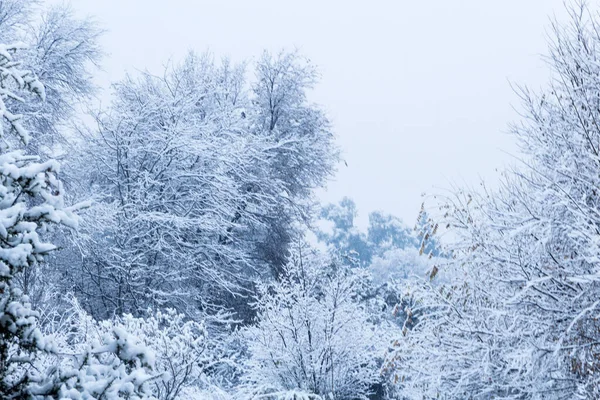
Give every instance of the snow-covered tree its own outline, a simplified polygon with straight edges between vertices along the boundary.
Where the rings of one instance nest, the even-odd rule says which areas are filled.
[[[57,144],[64,144],[68,126],[72,123],[78,105],[86,102],[95,92],[91,74],[93,68],[99,61],[101,54],[98,41],[101,31],[91,19],[78,19],[68,5],[58,5],[45,8],[39,6],[39,2],[35,0],[3,0],[0,5],[0,37],[6,42],[17,42],[25,44],[21,57],[29,68],[44,84],[46,95],[44,103],[14,101],[10,99],[5,100],[11,109],[27,117],[23,124],[31,134],[30,151],[52,157],[57,153],[64,153],[64,149],[55,148]]]
[[[386,251],[418,249],[420,242],[410,229],[398,217],[378,211],[374,211],[369,214],[369,223],[366,234],[355,224],[358,213],[356,205],[352,199],[345,197],[337,204],[328,204],[321,208],[319,224],[315,232],[318,239],[326,244],[334,251],[362,266],[369,266],[376,256],[378,259],[385,258]]]
[[[368,233],[367,237],[369,242],[373,248],[374,255],[382,256],[383,253],[391,249],[405,249],[417,247],[416,239],[409,228],[404,224],[402,220],[395,216],[378,211],[374,211],[369,214],[369,220]]]
[[[46,99],[43,106],[35,103],[15,104],[19,112],[28,116],[27,127],[32,136],[31,151],[52,157],[63,156],[68,151],[72,125],[77,114],[97,91],[92,79],[92,74],[100,60],[102,52],[98,43],[102,32],[91,18],[78,19],[69,6],[63,4],[50,7],[42,12],[32,23],[27,24],[23,39],[27,46],[27,52],[24,59],[28,66],[44,83],[46,94]]]
[[[598,276],[600,218],[598,213],[599,155],[600,63],[600,30],[596,18],[583,5],[569,8],[572,17],[569,25],[557,25],[548,60],[553,77],[548,88],[540,93],[522,90],[525,120],[513,129],[523,152],[523,166],[507,171],[501,189],[478,194],[460,192],[445,205],[446,223],[457,237],[451,247],[453,258],[444,266],[455,278],[451,283],[440,286],[423,283],[412,288],[420,315],[419,321],[397,343],[398,349],[390,358],[401,395],[411,398],[486,398],[527,399],[599,398],[598,362],[600,330],[598,322],[599,289]]]
[[[419,254],[419,250],[413,247],[407,248],[394,248],[387,251],[380,256],[375,256],[368,268],[376,285],[382,285],[394,281],[404,280],[413,277],[424,277],[441,261],[437,258],[430,258],[423,255]]]
[[[386,347],[386,330],[372,321],[361,298],[368,283],[367,275],[363,269],[351,269],[302,247],[292,255],[291,262],[286,266],[280,282],[261,286],[256,306],[258,313],[256,325],[245,328],[242,333],[247,342],[249,354],[241,387],[242,396],[274,399],[295,398],[290,394],[301,392],[326,399],[366,399],[373,386],[380,381],[378,361]]]
[[[226,61],[218,65],[209,57],[190,54],[182,64],[167,69],[161,77],[146,73],[117,82],[112,106],[97,116],[98,131],[84,132],[81,157],[76,170],[84,197],[91,196],[97,200],[82,224],[84,244],[74,247],[75,253],[81,248],[80,266],[71,275],[75,291],[85,297],[83,304],[96,315],[109,316],[126,312],[139,313],[149,306],[171,306],[190,315],[217,307],[236,307],[240,318],[246,318],[247,301],[238,294],[247,294],[257,276],[273,276],[287,255],[288,237],[309,218],[313,187],[323,185],[330,172],[335,156],[327,121],[319,110],[307,103],[304,92],[313,81],[312,70],[303,70],[296,58],[262,59],[257,68],[258,82],[252,91],[244,78],[245,70]],[[266,126],[267,110],[273,121]]]
[[[357,264],[368,265],[371,261],[373,250],[365,234],[355,224],[355,220],[358,214],[355,203],[352,199],[345,197],[337,204],[329,204],[323,207],[320,212],[321,226],[316,232],[318,239],[326,244],[343,256],[348,258]]]
[[[39,313],[31,308],[28,298],[17,285],[15,276],[43,261],[45,255],[54,250],[55,246],[40,237],[52,224],[75,225],[77,221],[73,208],[64,207],[62,186],[56,175],[60,166],[54,161],[39,162],[38,157],[27,155],[6,140],[7,145],[0,154],[0,388],[0,397],[4,399],[43,398],[77,399],[90,397],[107,400],[125,398],[138,399],[147,398],[146,385],[153,377],[147,373],[152,367],[152,355],[124,330],[114,328],[100,343],[89,346],[84,352],[67,355],[59,352],[53,340],[43,335],[38,325]],[[30,136],[22,124],[22,116],[7,108],[8,101],[33,101],[32,97],[45,98],[44,87],[33,73],[22,68],[15,56],[20,49],[19,45],[0,45],[0,136],[4,139],[13,134],[19,141],[26,144]]]
[[[6,43],[22,43],[26,46],[20,50],[20,57],[30,70],[45,84],[45,102],[23,102],[18,99],[5,99],[6,106],[13,112],[24,116],[21,122],[28,133],[28,153],[53,158],[63,158],[68,151],[68,139],[71,125],[74,125],[77,108],[86,103],[94,92],[91,73],[100,56],[98,44],[99,30],[91,19],[77,19],[68,6],[62,5],[45,8],[39,1],[21,0],[2,0],[0,4],[0,35]],[[53,261],[51,269],[46,262],[22,271],[14,278],[22,290],[28,295],[33,306],[49,305],[51,296],[55,290],[52,277],[56,270],[71,268],[72,262],[59,265]],[[56,229],[52,234],[52,241],[60,245],[63,241],[62,229]],[[19,139],[6,136],[4,140],[18,146]],[[70,182],[66,182],[64,173],[61,178],[68,188]]]
[[[273,207],[273,194],[279,185],[277,181],[265,182],[261,175],[269,163],[261,153],[261,143],[251,135],[244,135],[243,103],[236,83],[243,71],[226,64],[217,67],[208,59],[190,55],[183,64],[158,77],[145,73],[138,78],[130,77],[114,86],[115,93],[112,107],[97,117],[98,131],[87,132],[79,170],[82,188],[89,187],[87,194],[98,200],[82,223],[83,240],[80,272],[75,279],[75,292],[86,295],[83,302],[97,317],[142,312],[148,307],[168,305],[191,314],[208,305],[220,291],[236,291],[245,275],[243,269],[250,266],[250,257],[244,244],[248,239],[236,235],[243,225],[258,221],[256,215]]]
[[[324,186],[333,173],[338,157],[338,153],[328,119],[322,110],[307,100],[307,93],[318,82],[318,74],[314,65],[296,52],[281,52],[276,55],[265,52],[256,64],[255,80],[250,97],[251,109],[251,132],[269,143],[269,176],[283,183],[284,198],[277,202],[277,210],[263,219],[265,223],[255,231],[256,255],[258,259],[269,266],[276,277],[286,262],[291,240],[299,234],[298,226],[302,227],[312,220],[315,206],[314,189]]]

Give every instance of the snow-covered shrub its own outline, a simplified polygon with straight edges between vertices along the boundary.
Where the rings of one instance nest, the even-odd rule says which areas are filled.
[[[379,381],[378,357],[382,355],[387,344],[383,332],[372,322],[360,298],[366,284],[365,271],[351,269],[316,254],[304,254],[300,252],[292,256],[292,261],[287,266],[280,282],[261,286],[256,306],[258,313],[256,325],[245,328],[242,333],[247,342],[249,355],[245,368],[243,395],[249,398],[286,399],[303,392],[309,398],[345,399],[350,398],[366,398],[372,386]]]
[[[48,330],[54,337],[58,348],[62,351],[84,351],[90,343],[102,342],[104,338],[116,329],[126,332],[136,337],[140,344],[151,351],[153,355],[153,373],[156,378],[149,383],[148,389],[158,400],[171,400],[203,397],[199,394],[212,392],[227,394],[218,387],[218,381],[211,376],[219,370],[219,366],[233,362],[225,357],[216,341],[209,338],[207,330],[203,324],[191,320],[171,309],[155,312],[148,310],[144,317],[134,317],[130,314],[108,320],[97,321],[84,310],[75,298],[67,298],[66,302],[69,306],[68,310],[63,309],[47,317],[50,321],[47,325]]]

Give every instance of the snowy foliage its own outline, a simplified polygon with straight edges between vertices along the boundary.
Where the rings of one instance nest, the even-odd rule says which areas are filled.
[[[204,390],[213,389],[213,384],[209,376],[219,365],[231,362],[220,355],[219,348],[214,339],[210,338],[204,324],[191,320],[171,309],[155,312],[148,310],[142,318],[136,318],[129,314],[108,320],[97,321],[83,310],[76,299],[67,299],[68,309],[57,310],[45,317],[53,320],[53,324],[48,324],[49,332],[55,339],[57,347],[63,351],[83,351],[92,343],[102,343],[104,338],[111,335],[116,329],[120,332],[127,332],[137,340],[141,349],[146,349],[148,359],[152,360],[152,372],[156,379],[152,379],[147,385],[147,391],[160,400],[171,400],[183,398],[193,398]]]
[[[95,91],[92,81],[91,72],[93,66],[98,63],[101,53],[98,44],[98,39],[101,32],[91,19],[77,19],[70,8],[64,5],[54,6],[43,10],[32,0],[3,0],[0,5],[0,35],[5,41],[25,44],[21,57],[31,71],[45,84],[45,102],[22,102],[15,99],[7,99],[10,108],[15,112],[26,116],[25,127],[33,139],[29,146],[30,151],[41,155],[52,156],[58,151],[57,144],[64,144],[67,133],[64,128],[74,123],[76,106],[85,103]]]
[[[319,240],[326,243],[333,251],[339,252],[342,256],[346,257],[352,262],[357,264],[366,265],[370,263],[373,251],[365,234],[358,229],[355,225],[355,220],[357,216],[357,211],[355,203],[352,199],[345,197],[337,204],[329,204],[323,207],[320,214],[320,218],[324,221],[331,222],[327,224],[320,223],[324,229],[317,230],[316,235]]]
[[[315,234],[319,240],[329,246],[332,251],[341,255],[357,265],[368,266],[377,258],[385,258],[385,253],[392,250],[418,248],[420,241],[399,218],[379,211],[369,213],[369,225],[366,233],[360,230],[355,221],[358,215],[356,205],[352,199],[345,197],[337,204],[328,204],[322,208],[319,217],[318,224]]]
[[[598,398],[599,309],[598,262],[600,255],[598,202],[600,135],[598,124],[600,69],[598,62],[600,39],[598,24],[583,6],[570,9],[572,18],[570,26],[555,26],[555,37],[548,60],[554,74],[549,88],[538,94],[523,90],[525,120],[512,129],[525,153],[521,169],[507,171],[501,190],[479,194],[457,193],[446,205],[446,222],[458,237],[452,247],[454,258],[442,267],[454,272],[455,280],[438,288],[427,283],[414,288],[415,306],[421,313],[420,321],[396,343],[397,351],[389,358],[401,394],[409,398],[525,398],[529,399]]]
[[[39,313],[31,308],[28,298],[16,284],[15,277],[24,270],[35,267],[48,252],[55,250],[55,246],[42,240],[39,234],[46,231],[49,224],[61,224],[74,227],[78,221],[71,208],[64,207],[62,187],[56,176],[59,167],[56,161],[38,162],[38,157],[26,156],[22,151],[12,148],[0,155],[0,303],[0,397],[4,399],[57,397],[63,399],[78,399],[92,396],[99,399],[147,398],[145,384],[153,378],[146,372],[152,368],[152,358],[136,339],[117,327],[102,342],[91,345],[83,352],[66,355],[58,351],[56,344],[49,338],[44,336],[38,326]],[[20,47],[13,45],[0,45],[0,112],[3,136],[13,133],[23,142],[27,142],[28,134],[21,122],[22,116],[11,112],[7,107],[7,99],[24,102],[29,95],[35,95],[43,100],[45,96],[45,89],[34,74],[21,68],[15,56]],[[55,363],[47,365],[48,358],[55,359]]]
[[[375,256],[368,268],[369,271],[372,275],[373,282],[377,285],[381,285],[393,281],[403,280],[415,277],[423,278],[441,261],[436,258],[429,258],[419,254],[419,250],[415,248],[408,248],[404,249],[396,248],[387,251],[381,256]]]
[[[371,321],[364,304],[360,303],[360,294],[367,285],[366,274],[353,270],[302,248],[291,258],[281,282],[261,286],[256,306],[258,310],[257,325],[244,328],[243,335],[247,341],[250,353],[243,379],[243,393],[249,398],[287,399],[294,398],[290,391],[300,391],[329,399],[366,398],[372,387],[379,382],[378,357],[382,355],[386,345],[384,331]]]
[[[19,58],[28,69],[44,83],[45,101],[22,101],[16,98],[7,98],[3,100],[10,111],[23,116],[21,120],[23,138],[16,135],[7,135],[3,137],[4,146],[19,146],[23,139],[28,141],[27,150],[28,154],[40,156],[44,159],[64,156],[68,151],[68,139],[71,135],[69,127],[77,125],[76,111],[88,101],[95,91],[92,81],[91,73],[100,56],[98,44],[99,30],[90,19],[77,19],[66,5],[46,7],[38,1],[22,0],[1,0],[0,5],[0,37],[7,43],[20,43]],[[44,262],[20,272],[15,278],[16,285],[28,295],[33,307],[52,306],[55,289],[52,277],[60,267],[54,263],[51,267]],[[58,228],[53,230],[48,238],[61,247],[65,230]],[[60,180],[69,188],[69,184],[63,169]],[[71,194],[69,189],[65,195],[68,200]],[[46,259],[53,259],[52,254]]]
[[[191,315],[233,305],[245,319],[238,294],[247,292],[252,278],[272,275],[286,259],[288,237],[295,231],[294,224],[307,218],[312,200],[311,188],[322,185],[331,171],[335,155],[327,122],[319,110],[307,104],[303,92],[311,81],[297,56],[286,56],[282,59],[263,58],[257,66],[258,83],[251,89],[245,80],[243,66],[214,62],[211,57],[190,54],[182,64],[168,69],[160,77],[147,73],[128,78],[114,86],[115,94],[111,108],[97,116],[98,130],[84,132],[84,141],[76,176],[86,197],[94,197],[96,202],[82,223],[83,243],[77,243],[72,250],[81,251],[80,266],[73,272],[76,293],[86,294],[85,306],[97,316],[108,317],[113,312],[138,314],[149,306],[169,306]],[[270,96],[275,97],[270,108],[265,110]]]

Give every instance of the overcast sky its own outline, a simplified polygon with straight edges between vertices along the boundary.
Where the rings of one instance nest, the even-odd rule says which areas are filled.
[[[239,60],[259,56],[264,49],[298,48],[318,66],[323,77],[312,98],[328,112],[348,166],[341,164],[335,179],[320,196],[326,203],[336,201],[346,195],[356,199],[363,225],[369,211],[379,209],[396,214],[412,225],[420,207],[422,192],[433,193],[454,184],[476,184],[480,176],[493,184],[498,179],[495,169],[510,162],[514,147],[506,126],[519,117],[513,109],[519,103],[510,86],[510,82],[540,87],[549,76],[541,56],[545,51],[550,16],[564,19],[563,0],[449,0],[345,1],[305,0],[301,1],[253,0],[224,1],[210,0],[73,0],[72,5],[79,13],[94,16],[107,31],[102,41],[107,55],[99,81],[103,84],[122,78],[125,72],[140,68],[158,72],[168,59],[181,60],[188,50],[205,51]]]

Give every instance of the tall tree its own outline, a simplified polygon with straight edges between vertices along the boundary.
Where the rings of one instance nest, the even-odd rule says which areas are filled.
[[[170,305],[189,315],[224,308],[236,308],[239,318],[246,319],[249,311],[247,298],[257,277],[274,277],[286,258],[289,239],[299,224],[308,222],[312,201],[312,189],[325,183],[337,155],[323,113],[307,103],[304,92],[312,81],[312,70],[304,70],[295,55],[272,59],[267,56],[258,63],[257,82],[253,88],[244,80],[244,65],[235,66],[226,61],[219,65],[208,55],[201,57],[190,54],[182,64],[168,69],[160,77],[147,73],[128,78],[114,86],[115,92],[112,107],[97,116],[98,129],[85,132],[78,173],[85,196],[96,197],[97,201],[83,225],[85,240],[79,270],[72,275],[77,293],[81,294],[89,310],[97,315],[127,312],[139,313],[149,305]]]
[[[598,124],[600,104],[600,67],[597,61],[600,47],[600,30],[595,16],[582,4],[569,9],[572,18],[568,25],[554,25],[555,38],[550,49],[549,63],[554,77],[547,89],[537,94],[527,90],[522,91],[525,120],[512,129],[524,153],[522,168],[507,171],[501,189],[481,194],[458,193],[445,208],[448,226],[456,235],[452,258],[445,267],[455,272],[455,279],[451,284],[435,287],[426,283],[412,286],[421,311],[419,322],[398,343],[398,349],[391,358],[402,393],[410,398],[445,396],[449,398],[522,398],[529,399],[598,398],[598,342],[600,331],[597,318],[599,302],[598,271],[600,219],[598,212],[599,158],[600,129]]]
[[[284,191],[282,201],[278,202],[278,210],[264,218],[265,223],[257,234],[256,241],[257,245],[256,252],[257,257],[271,267],[276,277],[287,261],[288,249],[293,237],[298,236],[298,229],[311,221],[315,204],[314,189],[324,186],[333,173],[338,157],[338,153],[328,119],[320,108],[308,102],[307,93],[318,82],[318,74],[315,66],[296,52],[289,53],[281,52],[276,55],[265,52],[256,65],[256,77],[251,96],[253,124],[252,132],[267,141],[270,145],[269,153],[270,157],[269,175],[282,183]]]

